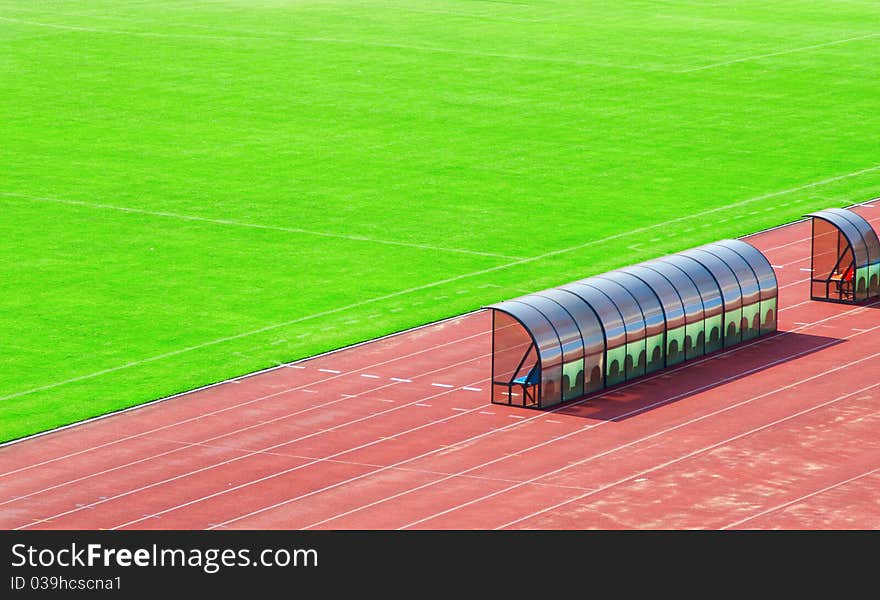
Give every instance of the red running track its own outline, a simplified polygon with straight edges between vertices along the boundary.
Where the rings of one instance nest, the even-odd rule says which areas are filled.
[[[880,529],[880,304],[858,307],[808,302],[809,223],[801,222],[747,238],[770,258],[780,281],[779,333],[619,387],[604,395],[545,412],[489,404],[489,318],[483,311],[229,382],[0,448],[0,527],[7,529],[200,529],[204,528],[293,529],[693,528]],[[880,222],[879,203],[857,209],[874,223]]]

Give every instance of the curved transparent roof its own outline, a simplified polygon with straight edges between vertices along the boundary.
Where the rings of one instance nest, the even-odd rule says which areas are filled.
[[[575,282],[561,287],[560,289],[577,296],[590,305],[594,310],[603,326],[606,339],[607,348],[612,348],[626,344],[626,332],[623,317],[614,303],[602,292],[590,286]]]
[[[662,274],[643,265],[638,265],[631,267],[627,267],[618,271],[640,280],[649,287],[656,296],[662,309],[664,321],[668,329],[675,329],[685,324],[684,304],[680,295],[673,284]],[[699,310],[702,314],[702,306]]]
[[[677,267],[687,275],[695,286],[702,300],[704,317],[707,318],[723,313],[723,302],[720,288],[711,272],[704,267],[700,262],[680,254],[676,254],[659,259],[658,262],[663,262]]]
[[[618,309],[623,318],[626,335],[626,342],[629,343],[645,337],[645,323],[643,314],[639,305],[632,293],[622,285],[614,281],[606,279],[601,275],[577,282],[585,285],[593,287],[605,293]]]
[[[622,346],[688,323],[693,323],[739,306],[778,295],[778,285],[772,266],[760,251],[742,240],[725,240],[567,284],[562,286],[491,305],[485,308],[503,311],[519,321],[528,332],[536,346],[542,367],[554,366]],[[855,226],[839,215],[832,213],[831,217],[841,222],[855,236]]]
[[[760,290],[758,280],[756,275],[749,263],[744,260],[742,256],[730,249],[720,244],[709,244],[699,249],[715,256],[721,260],[733,271],[735,278],[738,283],[740,291],[742,305],[750,305],[760,300]]]
[[[550,289],[536,294],[556,302],[569,313],[576,323],[580,332],[580,337],[583,344],[583,353],[590,355],[605,352],[605,339],[604,328],[593,308],[581,297],[562,289]]]
[[[880,242],[875,231],[867,221],[855,212],[843,209],[832,208],[808,214],[804,216],[822,219],[832,224],[842,233],[852,247],[856,269],[880,262]]]
[[[640,307],[644,321],[646,336],[653,336],[664,332],[666,326],[663,308],[657,295],[644,281],[623,271],[613,271],[596,277],[598,279],[606,279],[617,283],[629,291]]]
[[[491,306],[491,308],[504,312],[519,321],[530,335],[535,344],[542,367],[549,367],[561,364],[562,352],[561,344],[554,328],[547,318],[539,311],[530,305],[519,300],[508,300]]]
[[[722,259],[702,247],[682,252],[681,255],[695,260],[705,267],[712,275],[721,291],[725,310],[734,310],[742,306],[742,291],[736,274],[730,266]]]
[[[751,267],[757,278],[759,285],[761,300],[776,297],[778,293],[778,282],[774,271],[768,259],[758,250],[752,245],[741,240],[725,240],[715,243],[719,246],[723,246],[732,250],[741,256]]]

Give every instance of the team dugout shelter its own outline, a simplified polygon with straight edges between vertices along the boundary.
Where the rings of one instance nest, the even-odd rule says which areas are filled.
[[[805,215],[812,218],[811,273],[811,299],[844,303],[856,303],[880,296],[880,242],[871,224],[861,216],[850,210],[833,208]]]
[[[725,240],[484,307],[492,311],[492,403],[543,409],[578,399],[616,385],[776,331],[778,285],[774,271],[764,254],[743,240]]]

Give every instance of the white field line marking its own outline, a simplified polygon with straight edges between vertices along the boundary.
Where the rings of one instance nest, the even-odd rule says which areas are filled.
[[[414,432],[434,425],[465,416],[468,412],[461,412],[440,419],[436,419],[390,436],[385,436],[349,449],[343,450],[326,457],[321,458],[278,472],[268,475],[259,479],[220,490],[210,495],[201,497],[185,503],[168,508],[152,514],[148,517],[140,518],[109,528],[115,530],[130,526],[149,518],[156,517],[218,496],[299,470],[315,464],[328,461],[342,455],[378,444],[384,441]],[[452,392],[450,390],[444,390],[421,400],[427,400],[436,398]],[[409,406],[403,405],[382,412],[388,412]],[[224,522],[217,524],[214,528],[228,524]],[[27,524],[21,528],[29,527],[34,524]],[[58,518],[54,516],[48,519]],[[476,407],[472,411],[477,411]]]
[[[357,235],[335,233],[310,230],[300,228],[261,224],[229,219],[220,219],[167,211],[156,211],[109,204],[66,199],[44,196],[36,196],[10,192],[0,192],[2,196],[22,199],[37,202],[46,202],[136,214],[237,227],[266,230],[341,239],[362,242],[397,246],[428,250],[516,260],[524,257],[506,255],[495,253],[453,248],[440,247],[432,245],[373,238]]]
[[[451,388],[455,387],[454,385],[441,383],[431,383],[431,386],[439,387],[444,388]]]
[[[451,410],[455,411],[464,412],[472,410],[470,409],[458,407],[452,407]]]
[[[184,421],[168,425],[152,430],[117,440],[91,448],[80,451],[67,455],[32,465],[6,473],[0,474],[0,477],[13,473],[29,469],[30,468],[65,458],[81,453],[90,451],[97,448],[114,444],[118,442],[122,441],[150,433],[153,431],[164,429],[169,427],[173,427],[179,424],[199,419],[205,416],[208,416],[215,413],[208,413],[196,417],[191,419],[188,419]],[[780,309],[779,312],[798,306],[808,302],[802,302],[800,304]],[[443,345],[445,345],[456,343],[459,341],[463,341],[470,338],[463,338],[460,340],[454,340]],[[398,378],[390,378],[393,380],[405,382],[411,382],[411,380]],[[232,407],[228,407],[214,412],[222,412],[236,407],[240,405],[237,405]],[[490,415],[494,413],[483,411],[478,414]],[[263,398],[259,398],[252,401],[247,402],[241,404],[248,404],[255,401],[262,399]],[[398,359],[391,359],[393,360],[383,362],[377,364],[385,364]],[[468,337],[477,337],[482,334],[478,334]],[[278,393],[285,393],[291,390],[287,390]],[[414,355],[424,351],[421,351],[411,354]],[[785,246],[790,245],[790,243],[779,247],[778,248]],[[736,351],[739,349],[735,348],[731,351]],[[852,311],[847,311],[847,313],[841,313],[843,314],[847,314]],[[273,394],[267,397],[273,396],[278,394]],[[485,287],[491,284],[486,284],[486,286],[480,286]],[[329,378],[326,380],[335,379],[333,378]],[[699,363],[703,362],[703,360],[700,360]],[[797,241],[803,241],[802,239]],[[303,366],[298,368],[304,368]],[[290,389],[296,389],[295,387]],[[398,358],[403,358],[402,356]],[[320,383],[319,381],[315,383]]]
[[[253,330],[209,341],[185,348],[134,361],[118,366],[37,387],[0,397],[0,401],[54,388],[99,376],[214,345],[270,331],[297,323],[359,307],[468,278],[482,275],[555,256],[572,252],[594,245],[644,232],[679,222],[707,215],[774,197],[816,187],[878,170],[880,165],[870,167],[845,174],[827,178],[787,189],[761,195],[718,207],[596,239],[574,246],[555,250],[542,254],[420,285],[335,308],[307,315],[288,321],[269,325]]]
[[[378,379],[381,377],[380,376],[373,374],[362,374],[359,376],[366,378],[374,379]]]
[[[482,411],[477,414],[486,415],[492,415],[496,414],[494,412],[486,411]]]
[[[467,386],[461,388],[464,390],[477,392],[481,392],[483,390],[480,388],[473,387]]]
[[[414,406],[423,407],[429,407],[433,406],[431,404],[421,403],[416,403],[412,405]]]
[[[230,432],[226,432],[197,442],[185,443],[180,447],[97,472],[86,475],[8,500],[0,503],[0,506],[88,479],[116,471],[178,452],[193,446],[205,445],[213,441],[276,422],[333,404],[363,395],[370,394],[395,385],[396,384],[386,384],[376,388],[362,391],[357,394],[343,394],[339,400],[328,402],[304,409],[299,410],[249,425]],[[251,452],[238,458],[246,458],[254,454],[270,452],[276,448],[283,445],[297,442],[356,422],[408,406],[404,404],[392,409],[361,417],[353,421],[343,422],[329,429],[324,429],[293,439],[272,447]],[[426,372],[423,376],[483,358],[481,356],[438,368],[433,371]],[[395,403],[392,399],[377,399],[382,402]],[[84,506],[91,509],[95,503]],[[218,464],[226,464],[236,459]]]
[[[624,419],[657,407],[677,400],[682,397],[702,392],[724,383],[765,369],[771,366],[792,360],[801,356],[809,354],[823,348],[836,344],[836,340],[812,349],[803,351],[726,378],[661,400],[618,416],[611,420],[593,424],[589,424],[571,432],[563,434],[521,450],[521,453],[528,452],[552,443],[618,420]],[[480,469],[505,459],[505,457],[500,457],[441,479],[430,482],[371,503],[345,512],[312,524],[303,529],[308,529],[330,521],[388,501],[437,484],[448,479]],[[700,364],[737,351],[737,346],[727,351],[713,357],[709,357],[690,364]],[[540,415],[494,430],[496,432],[505,430],[513,425],[521,425],[539,418],[544,415]],[[546,412],[545,414],[551,414],[570,406],[581,404],[587,400],[583,400],[568,405],[564,405]],[[260,512],[291,502],[289,500],[255,512]],[[851,312],[856,312],[868,307],[862,307],[829,318],[835,318]],[[639,383],[635,381],[630,384],[621,385],[620,391]],[[370,472],[348,480],[353,481],[371,475]],[[437,451],[433,451],[409,460],[415,460]],[[328,486],[328,490],[345,482]],[[458,443],[470,443],[473,439]],[[491,434],[491,431],[476,437]],[[251,515],[246,515],[233,520],[244,518]],[[641,381],[652,380],[653,376]]]
[[[495,529],[503,529],[539,515],[559,508],[563,506],[603,492],[609,489],[680,462],[748,436],[760,431],[810,412],[869,389],[880,385],[875,383],[865,388],[839,397],[812,408],[806,409],[764,425],[760,426],[710,445],[695,450],[650,468],[589,491],[567,500],[496,527]],[[647,439],[678,428],[689,423],[684,423],[642,439]],[[838,367],[839,370],[866,360],[860,359],[859,361]],[[774,393],[776,391],[739,403],[741,405],[755,400],[763,396]],[[821,377],[825,374],[818,374],[810,379]],[[873,357],[880,356],[877,352]],[[545,475],[555,474],[550,472]],[[569,467],[563,467],[560,471]],[[735,405],[729,408],[739,406]]]
[[[412,383],[412,379],[400,378],[395,377],[391,377],[390,380],[398,382],[408,383]]]
[[[819,48],[843,44],[854,41],[867,39],[876,37],[880,34],[876,33],[870,34],[805,46],[790,49],[781,51],[757,55],[753,55],[726,61],[718,62],[698,67],[679,70],[675,73],[687,73],[709,69],[727,65],[794,53],[806,51]]]
[[[322,489],[316,490],[305,495],[283,501],[224,522],[224,525],[300,500],[306,497],[344,485],[370,476],[381,472],[389,468],[394,468],[437,453],[439,448],[405,460],[328,486]],[[590,399],[582,399],[571,404],[558,407],[521,421],[497,428],[462,441],[455,444],[447,445],[447,449],[462,444],[468,444],[487,436],[508,430],[513,427],[520,426],[545,416],[588,401]],[[672,402],[683,396],[700,392],[718,385],[726,381],[717,382],[664,399],[647,406],[616,417],[616,419],[623,419],[667,403]],[[428,483],[418,487],[348,511],[309,525],[305,529],[317,526],[340,517],[348,515],[437,483],[437,481]],[[782,362],[788,361],[817,350],[813,349],[795,354],[766,365],[751,370],[726,379],[732,379],[753,373]],[[710,357],[701,359],[682,367],[682,371],[695,365],[705,363],[734,353],[744,348],[740,346]],[[605,422],[587,425],[577,430],[536,445],[535,448],[602,425]],[[860,307],[822,320],[830,320],[848,314],[858,312],[868,307]],[[619,388],[620,392],[641,382],[637,381],[623,385]],[[475,467],[474,470],[503,459],[503,457]],[[819,349],[837,343],[834,341],[819,347]],[[640,381],[650,381],[658,376],[652,376]],[[482,411],[477,414],[495,414],[486,411]],[[756,344],[763,342],[759,340]]]
[[[260,36],[248,36],[242,35],[232,36],[194,34],[179,34],[142,31],[119,30],[57,24],[26,20],[0,16],[0,20],[20,24],[70,31],[142,37],[182,39],[217,40],[267,40],[272,38]]]
[[[336,374],[340,374],[342,372],[334,369],[320,368],[319,367],[318,371],[328,373]]]
[[[667,72],[671,71],[640,66],[613,64],[614,63],[589,61],[577,59],[568,59],[553,57],[546,57],[517,54],[510,54],[474,51],[470,50],[421,45],[413,45],[393,43],[373,42],[366,40],[360,40],[320,37],[308,37],[304,38],[290,38],[296,41],[305,42],[354,45],[419,51],[496,58],[505,60],[539,62],[555,64],[570,64],[615,69],[657,72]]]
[[[118,443],[189,423],[211,416],[248,405],[307,387],[324,383],[338,379],[344,375],[335,375],[317,381],[299,385],[226,407],[198,415],[135,434],[79,450],[75,452],[49,459],[10,471],[0,473],[0,478],[64,459],[111,446]],[[432,352],[439,348],[446,347],[486,335],[490,332],[483,331],[475,334],[434,346],[365,366],[354,370],[353,373],[365,369],[371,369],[428,352]],[[332,401],[313,407],[320,408],[336,403]],[[387,386],[380,387],[365,391],[368,392],[382,389]],[[313,410],[309,407],[303,411]]]
[[[213,464],[169,478],[155,482],[93,502],[82,507],[72,509],[18,528],[22,529],[47,520],[51,520],[72,514],[108,502],[168,483],[221,466],[240,461],[253,456],[271,451],[281,447],[355,424],[376,417],[405,408],[417,402],[432,399],[444,394],[452,392],[447,390],[409,403],[366,415],[357,419],[344,422],[329,428],[323,429],[258,450]],[[319,462],[365,447],[402,434],[398,433],[391,436],[384,436],[367,444],[362,445],[354,449],[348,449],[337,453],[331,456],[295,467],[285,472],[294,471]],[[212,497],[251,485],[263,480],[279,476],[285,473],[276,473],[259,480],[245,483],[235,487],[226,488],[210,496]],[[426,374],[455,367],[485,357],[481,356],[440,368]],[[292,415],[286,415],[249,426],[246,429],[285,419]],[[202,443],[226,437],[225,434],[201,441]],[[169,509],[150,515],[155,516],[173,510]],[[209,498],[205,497],[185,504],[187,505]],[[387,384],[376,390],[392,386],[396,384]],[[377,391],[370,390],[362,393],[365,394]],[[467,413],[459,413],[454,416],[461,416]],[[188,446],[182,446],[179,451]],[[89,475],[80,479],[93,476]],[[114,468],[107,471],[117,470]]]
[[[842,486],[857,480],[862,479],[880,471],[879,467],[834,484],[825,487],[782,504],[777,505],[750,516],[720,527],[720,530],[727,530],[770,513],[783,509],[831,490]]]
[[[802,384],[823,376],[825,372],[800,381],[745,400],[643,437],[569,464],[551,471],[543,473],[508,487],[460,504],[399,527],[398,529],[405,529],[447,514],[468,506],[479,503],[512,490],[534,483],[539,480],[562,472],[574,467],[579,466],[608,455],[689,425],[704,420],[785,390]],[[545,510],[553,510],[558,507],[608,489],[623,482],[636,478],[683,459],[684,457],[651,468],[602,487],[590,490],[586,493],[553,506]],[[539,511],[526,516],[496,528],[500,529],[540,514],[545,511]],[[701,451],[719,446],[744,436],[745,434],[741,434],[700,450]],[[834,369],[839,370],[880,355],[876,353],[870,357]],[[477,465],[477,466],[459,473],[468,475],[472,470],[482,468],[488,465]],[[779,422],[820,407],[815,407],[779,420]],[[584,428],[556,439],[562,439],[584,431]],[[457,476],[454,472],[439,481],[444,481]],[[529,447],[522,452],[533,451],[537,447]],[[419,487],[423,488],[435,484],[430,482]],[[689,457],[695,455],[700,451],[695,451],[685,456]],[[860,390],[847,395],[853,395],[865,390]],[[501,458],[491,462],[500,462]],[[880,384],[874,384],[869,387],[874,387]],[[761,428],[768,427],[774,422]],[[542,443],[537,448],[546,444]],[[409,491],[398,495],[409,493]]]

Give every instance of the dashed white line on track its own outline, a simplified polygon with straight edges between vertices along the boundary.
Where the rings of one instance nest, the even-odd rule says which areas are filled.
[[[412,405],[422,407],[429,407],[433,406],[431,404],[421,403],[415,403]]]
[[[377,379],[381,378],[377,375],[371,374],[362,374],[359,376],[366,378]]]
[[[394,377],[392,377],[389,379],[393,381],[400,382],[411,383],[412,381],[411,379],[407,379]]]
[[[332,369],[320,368],[319,367],[318,371],[323,372],[336,374],[340,374],[341,372],[342,371]]]
[[[470,387],[466,386],[461,388],[464,390],[478,392],[482,391],[482,389],[480,388]]]
[[[452,388],[456,386],[454,386],[450,384],[438,383],[431,383],[432,387],[433,386],[444,388]]]

